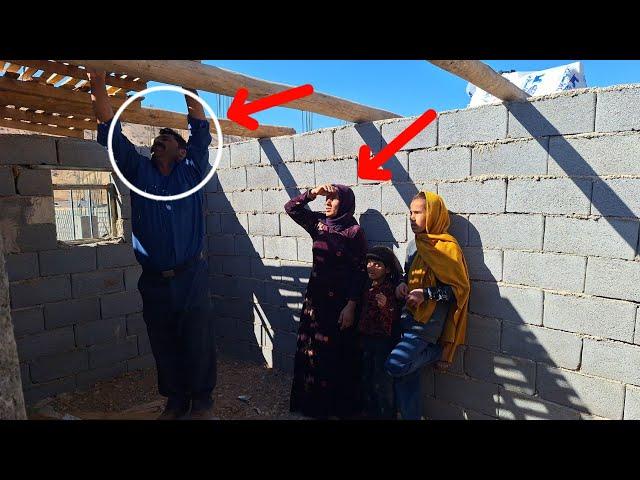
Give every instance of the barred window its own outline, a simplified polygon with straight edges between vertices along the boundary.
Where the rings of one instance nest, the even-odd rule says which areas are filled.
[[[69,242],[82,242],[115,238],[116,234],[117,209],[116,204],[117,195],[108,172],[73,171],[66,170],[53,170],[52,173],[57,240]]]

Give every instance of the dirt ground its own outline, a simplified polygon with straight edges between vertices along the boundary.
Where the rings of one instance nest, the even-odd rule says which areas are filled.
[[[29,418],[34,420],[45,419],[105,419],[114,420],[155,419],[161,412],[166,400],[157,392],[156,373],[154,369],[128,373],[114,379],[98,383],[88,390],[62,394],[52,399],[48,399],[29,409]],[[227,420],[292,420],[305,418],[289,413],[288,407],[291,378],[288,374],[255,364],[222,357],[218,359],[218,381],[214,394],[216,419]]]

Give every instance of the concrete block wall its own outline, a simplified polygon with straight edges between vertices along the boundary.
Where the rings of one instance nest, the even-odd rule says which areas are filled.
[[[390,245],[402,260],[411,233],[407,218],[408,202],[420,188],[435,191],[442,195],[452,215],[451,231],[464,248],[472,283],[468,337],[449,373],[425,371],[426,417],[465,419],[640,419],[640,313],[639,198],[640,180],[640,85],[629,86],[578,90],[521,103],[500,104],[440,113],[439,118],[384,165],[393,171],[392,183],[358,180],[356,157],[363,142],[377,152],[414,119],[408,118],[321,130],[294,136],[235,143],[225,147],[218,174],[207,187],[208,235],[211,292],[217,317],[220,349],[291,372],[301,303],[310,271],[311,243],[307,234],[284,213],[284,203],[303,189],[324,182],[352,185],[357,199],[357,215],[370,243]],[[321,208],[320,199],[310,207]]]
[[[97,381],[139,368],[148,368],[154,365],[141,312],[141,299],[137,290],[137,282],[140,272],[131,247],[129,191],[119,182],[115,182],[118,192],[120,239],[80,245],[70,245],[57,241],[51,175],[49,168],[111,170],[106,151],[95,142],[33,135],[0,135],[0,233],[4,239],[11,312],[21,368],[21,374],[26,404],[32,404],[47,396],[89,386]]]

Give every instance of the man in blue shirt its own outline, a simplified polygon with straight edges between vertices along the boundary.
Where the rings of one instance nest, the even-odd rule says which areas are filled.
[[[155,201],[131,192],[132,230],[132,242],[135,255],[143,270],[138,283],[143,302],[143,314],[157,368],[159,393],[169,399],[160,419],[183,419],[190,413],[191,419],[209,419],[213,417],[212,393],[216,383],[216,356],[214,322],[211,313],[208,289],[208,266],[203,251],[205,236],[203,208],[204,195],[202,189],[188,197],[175,201]],[[139,189],[153,194],[165,196],[179,194],[192,188],[201,182],[209,168],[208,147],[212,139],[202,104],[186,95],[190,135],[188,143],[173,129],[161,129],[151,148],[152,158],[141,155],[124,135],[119,121],[115,123],[112,146],[115,161],[124,176]],[[114,116],[105,85],[105,72],[87,69],[91,85],[93,107],[98,121],[98,142],[106,147],[109,127]]]

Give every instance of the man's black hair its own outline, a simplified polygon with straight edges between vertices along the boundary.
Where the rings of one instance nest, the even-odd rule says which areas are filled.
[[[187,147],[187,143],[183,137],[177,132],[174,130],[170,128],[162,128],[159,132],[160,135],[166,134],[171,135],[175,138],[180,148],[186,149]]]

